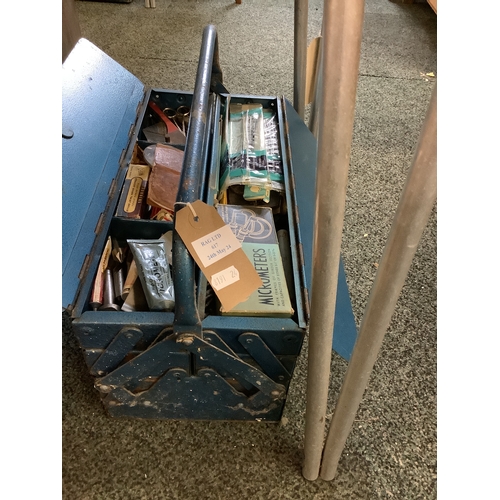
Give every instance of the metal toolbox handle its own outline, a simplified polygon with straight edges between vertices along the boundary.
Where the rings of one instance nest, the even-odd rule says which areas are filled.
[[[216,90],[217,85],[222,85],[222,73],[220,69],[218,58],[218,41],[215,26],[209,25],[204,28],[191,110],[191,114],[187,136],[182,170],[175,207],[175,214],[189,202],[193,202],[200,198],[201,178],[204,172],[203,163],[203,149],[208,146],[205,142],[207,137],[206,130],[209,111],[209,93]],[[173,277],[176,303],[173,329],[176,334],[191,333],[202,336],[201,322],[196,302],[195,279],[195,263],[189,252],[174,228],[173,239]]]

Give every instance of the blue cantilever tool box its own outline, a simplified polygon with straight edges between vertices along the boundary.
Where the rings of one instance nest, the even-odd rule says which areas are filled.
[[[307,282],[311,275],[314,182],[315,140],[285,98],[229,95],[222,85],[215,28],[208,25],[204,30],[194,93],[149,88],[87,40],[81,39],[63,64],[63,114],[62,118],[63,188],[63,306],[72,317],[73,328],[104,406],[112,417],[164,419],[191,419],[280,421],[288,388],[307,328],[308,304]],[[292,317],[229,316],[217,314],[209,286],[175,231],[173,221],[125,217],[117,211],[131,162],[139,150],[144,151],[156,141],[150,102],[161,109],[190,109],[190,117],[184,144],[170,144],[184,152],[177,202],[183,204],[199,199],[210,205],[217,204],[221,163],[221,134],[229,102],[239,104],[259,104],[275,113],[285,187],[278,227],[286,231],[291,265],[289,289],[293,310]],[[95,308],[91,298],[108,240],[121,249],[129,239],[156,239],[173,230],[172,272],[175,295],[174,311],[121,310],[119,306]],[[339,280],[334,348],[347,359],[350,355],[356,333],[345,277],[341,268]]]

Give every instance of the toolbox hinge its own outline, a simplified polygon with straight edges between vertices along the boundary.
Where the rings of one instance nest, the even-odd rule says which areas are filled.
[[[142,100],[138,102],[136,109],[136,119],[135,121],[137,125],[140,115],[141,111],[143,107],[143,105],[146,99],[147,94],[147,90],[145,89],[144,91]]]
[[[123,163],[127,150],[128,149],[123,149],[121,155],[120,154],[119,165],[121,166]],[[133,125],[130,126],[133,127]]]
[[[176,335],[165,331],[166,337],[161,333],[148,349],[127,361],[127,351],[143,338],[140,329],[130,325],[123,329],[93,363],[91,373],[98,376],[94,386],[104,395],[105,404],[112,413],[120,414],[123,408],[133,408],[136,415],[145,418],[172,418],[173,412],[177,417],[182,411],[186,415],[192,414],[193,409],[203,403],[204,407],[196,410],[212,417],[217,406],[224,400],[224,405],[215,411],[224,411],[226,419],[254,418],[260,420],[281,407],[286,397],[286,390],[291,374],[257,334],[250,332],[242,333],[237,339],[256,363],[248,363],[237,354],[213,331],[207,331],[207,340],[192,334]],[[186,367],[186,353],[191,354],[194,370]],[[178,347],[184,348],[181,352]]]
[[[135,120],[133,124],[131,124],[128,135],[129,139],[129,143],[135,130],[139,130],[140,127],[141,113],[145,103],[148,92],[147,88],[145,88],[143,93],[143,97],[138,103],[136,109],[135,116]],[[121,160],[120,163],[121,165]]]
[[[296,205],[294,208],[293,215],[294,213],[295,223],[296,227],[299,228],[300,226],[300,220],[298,208]]]
[[[84,277],[87,272],[89,266],[90,258],[88,254],[85,257],[79,274],[78,277],[80,280]]]
[[[297,247],[298,249],[298,254],[297,256],[299,263],[300,266],[303,267],[305,266],[304,256],[303,251],[303,247],[302,243],[298,243]]]
[[[111,199],[113,196],[117,186],[117,183],[116,178],[113,178],[110,184],[110,187],[108,191],[108,197]],[[124,150],[120,159],[120,165],[123,160],[123,157],[125,153],[125,150]]]
[[[306,316],[306,322],[309,322],[310,316],[310,310],[309,295],[308,290],[305,286],[304,288],[302,288],[303,299],[305,316]]]
[[[95,228],[94,231],[95,234],[99,234],[101,229],[103,225],[104,215],[104,213],[101,213],[99,217]]]

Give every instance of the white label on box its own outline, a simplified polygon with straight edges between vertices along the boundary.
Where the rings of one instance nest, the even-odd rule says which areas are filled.
[[[240,280],[238,270],[233,266],[231,266],[211,276],[211,286],[217,291],[222,289]]]
[[[192,242],[193,249],[197,254],[203,265],[203,266],[207,267],[222,259],[241,247],[241,243],[237,239],[228,225],[226,225]]]

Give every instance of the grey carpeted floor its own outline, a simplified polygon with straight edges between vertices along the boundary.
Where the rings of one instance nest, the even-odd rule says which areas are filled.
[[[63,496],[65,500],[192,499],[376,499],[431,499],[437,497],[436,415],[436,214],[434,210],[416,255],[339,466],[338,477],[332,482],[304,480],[301,473],[304,426],[307,346],[306,340],[292,382],[281,425],[238,424],[234,423],[114,420],[106,415],[66,318],[63,322]],[[359,325],[416,144],[436,75],[436,16],[427,4],[400,4],[385,0],[367,0],[342,250],[355,318]],[[145,9],[143,0],[135,0],[130,4],[77,2],[82,34],[149,86],[192,91],[203,26],[216,24],[225,86],[233,93],[293,96],[293,27],[294,5],[293,0],[243,0],[240,6],[229,0],[156,0],[157,9]],[[347,363],[333,352],[328,418],[333,411]],[[319,0],[309,0],[309,40],[320,33],[323,3]]]

